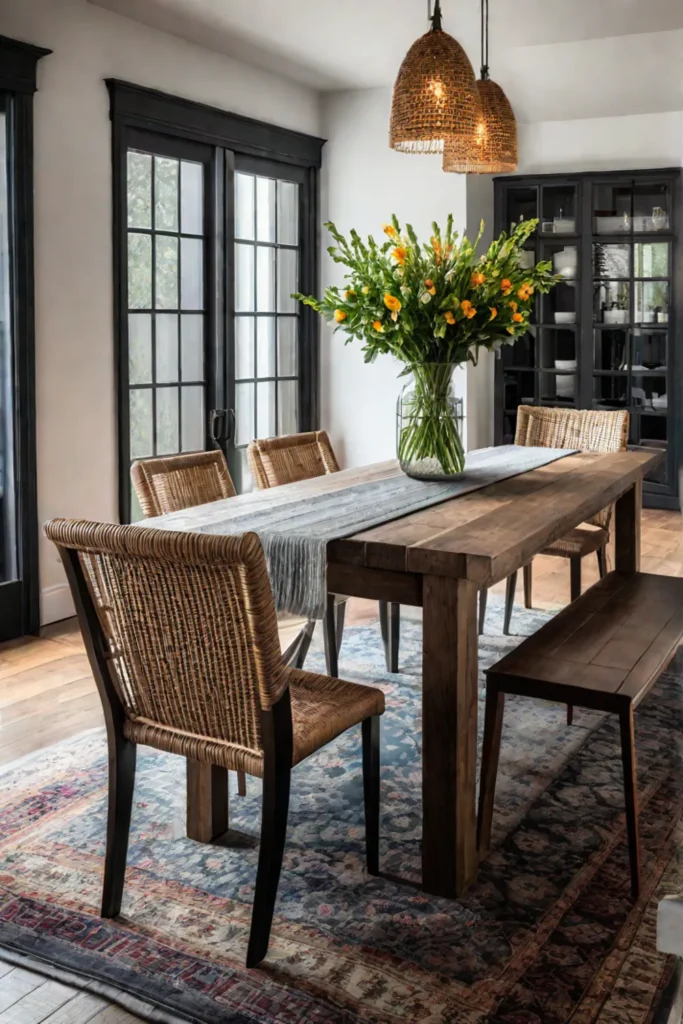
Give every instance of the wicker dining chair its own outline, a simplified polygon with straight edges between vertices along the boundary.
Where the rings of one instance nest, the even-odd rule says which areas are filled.
[[[64,565],[105,715],[109,754],[109,803],[101,915],[115,918],[121,910],[133,795],[137,743],[227,769],[243,771],[263,779],[261,840],[246,966],[254,967],[266,956],[285,843],[292,768],[351,727],[362,724],[367,869],[371,875],[379,872],[379,716],[384,712],[384,695],[375,688],[288,668],[281,658],[275,609],[262,546],[256,534],[226,537],[56,519],[45,527],[45,535],[57,545]]]
[[[249,468],[257,488],[264,489],[338,472],[340,468],[327,433],[323,430],[255,440],[249,444],[247,452]],[[338,654],[342,643],[346,598],[329,594],[323,626],[327,672],[334,676],[338,671]],[[379,602],[380,622],[387,668],[392,673],[398,672],[398,662],[400,635],[400,604]],[[298,666],[302,667],[309,648],[315,625],[315,620],[309,620],[306,627],[306,640],[301,644]]]

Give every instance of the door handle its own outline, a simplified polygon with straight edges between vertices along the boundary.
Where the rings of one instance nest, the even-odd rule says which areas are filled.
[[[223,439],[226,444],[234,440],[236,431],[236,422],[234,409],[231,408],[224,411],[226,414],[225,419],[224,434]]]
[[[219,410],[213,409],[210,414],[209,433],[212,441],[217,444],[222,440],[225,429],[224,425],[226,414],[226,410]]]

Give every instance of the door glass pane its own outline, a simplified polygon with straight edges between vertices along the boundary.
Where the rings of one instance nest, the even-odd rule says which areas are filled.
[[[200,314],[182,314],[181,319],[181,340],[182,348],[181,369],[183,381],[200,381],[204,379],[204,344],[203,331],[204,317]]]
[[[669,186],[665,183],[655,183],[637,182],[634,188],[634,232],[648,232],[668,230],[670,225],[669,206]]]
[[[285,181],[277,181],[277,219],[278,243],[284,245],[298,245],[299,189],[298,184]]]
[[[592,194],[593,214],[593,229],[596,234],[618,234],[632,231],[632,221],[633,192],[631,183],[622,182],[618,183],[607,183],[593,186]]]
[[[298,429],[298,381],[289,380],[278,382],[278,434],[283,435],[296,433]]]
[[[645,278],[665,278],[669,276],[669,243],[665,242],[649,243],[639,243],[634,244],[634,276]]]
[[[258,177],[256,181],[256,213],[257,241],[264,242],[275,242],[276,238],[275,227],[275,191],[276,183],[272,178]]]
[[[576,232],[576,187],[572,185],[559,185],[557,186],[544,186],[542,190],[542,233],[568,234]]]
[[[275,317],[258,317],[257,322],[257,366],[258,378],[274,377],[276,373],[275,360]]]
[[[148,313],[130,313],[128,319],[129,376],[129,383],[134,384],[152,383],[152,316]]]
[[[128,236],[128,305],[130,309],[150,309],[152,305],[152,243],[149,235],[130,232]]]
[[[235,379],[250,379],[254,377],[254,329],[255,317],[236,317],[235,326]]]
[[[181,238],[181,307],[185,310],[199,310],[204,308],[203,291],[203,239]]]
[[[272,312],[275,308],[275,248],[259,246],[257,250],[257,312]]]
[[[178,378],[179,363],[178,354],[178,314],[158,314],[156,318],[156,383],[176,382]]]
[[[151,229],[151,219],[152,187],[152,157],[147,154],[129,151],[127,155],[127,218],[129,227],[133,227]]]
[[[236,384],[235,389],[235,411],[236,417],[235,444],[239,446],[248,444],[254,437],[254,386],[251,382],[247,384]]]
[[[251,175],[235,173],[235,237],[239,239],[253,240],[255,236],[255,178]]]
[[[18,575],[16,533],[14,442],[14,404],[11,307],[10,276],[10,237],[9,196],[7,174],[6,115],[0,111],[0,582],[16,579]]]
[[[238,312],[252,312],[254,308],[254,246],[245,244],[236,244],[235,249],[235,307]]]
[[[154,455],[152,404],[152,389],[141,390],[137,389],[130,389],[130,451],[131,459],[145,458]]]
[[[156,389],[156,421],[157,433],[156,454],[160,455],[177,453],[179,449],[178,396],[178,389],[174,387],[166,387]]]
[[[295,376],[298,371],[297,339],[298,335],[298,317],[278,317],[278,375],[283,376]]]
[[[635,299],[634,322],[639,323],[667,323],[669,306],[669,286],[667,281],[637,281],[635,285]]]
[[[276,385],[275,381],[258,382],[257,389],[257,437],[264,438],[274,436],[276,432],[275,391]]]
[[[595,278],[620,279],[628,279],[630,275],[631,244],[625,242],[613,244],[595,243],[593,247],[593,274]]]
[[[288,249],[278,249],[278,311],[285,313],[294,313],[296,309],[296,300],[291,296],[297,289],[297,270],[298,254],[296,250]]]
[[[184,161],[181,164],[181,231],[186,234],[202,234],[203,228],[203,168],[201,164]]]
[[[176,232],[178,228],[178,196],[179,162],[173,159],[160,157],[155,157],[155,229]]]
[[[156,291],[155,300],[156,309],[178,309],[178,238],[161,235],[157,235],[155,249],[155,287]]]
[[[182,415],[182,451],[193,451],[205,449],[204,387],[192,386],[186,386],[181,389]]]

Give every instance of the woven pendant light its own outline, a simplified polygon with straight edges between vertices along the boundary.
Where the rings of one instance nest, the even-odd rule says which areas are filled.
[[[456,132],[472,134],[481,118],[481,110],[473,68],[464,50],[454,38],[442,30],[440,0],[436,0],[431,29],[414,43],[401,64],[393,91],[390,125],[390,146],[399,151],[409,153],[443,153],[445,138]]]
[[[481,0],[482,63],[480,79],[476,83],[481,104],[482,116],[473,134],[458,130],[447,139],[444,148],[443,170],[447,172],[493,174],[515,171],[518,164],[517,126],[513,110],[502,88],[489,78],[488,55],[488,0]]]

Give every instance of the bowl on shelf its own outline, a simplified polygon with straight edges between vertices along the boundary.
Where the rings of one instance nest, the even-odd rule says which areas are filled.
[[[568,312],[564,311],[556,311],[554,314],[554,319],[556,324],[574,324],[576,321],[576,315],[575,311]]]
[[[559,218],[557,217],[553,219],[552,228],[553,233],[563,233],[567,234],[574,233],[576,229],[575,218]]]
[[[659,396],[653,396],[652,401],[652,407],[655,409],[666,409],[668,404],[666,394]]]
[[[626,232],[630,231],[631,225],[629,215],[623,216],[596,216],[596,233],[609,234]]]
[[[577,251],[576,247],[566,247],[553,255],[554,270],[556,274],[561,276],[566,279],[575,279],[577,271]]]
[[[558,398],[573,398],[575,391],[575,373],[570,373],[556,374],[556,393]],[[577,360],[561,360],[557,359],[554,363],[556,370],[568,371],[576,371],[577,365]]]

